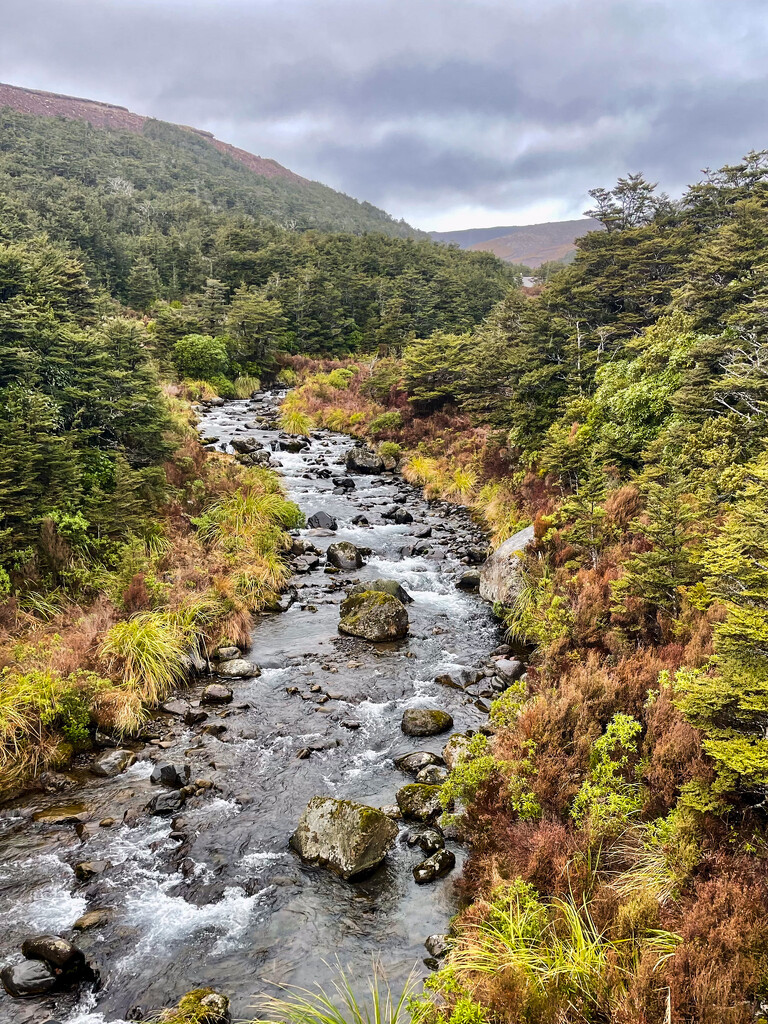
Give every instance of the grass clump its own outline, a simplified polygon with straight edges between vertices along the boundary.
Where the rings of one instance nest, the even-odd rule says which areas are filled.
[[[252,1024],[260,1024],[265,1020],[280,1021],[284,1024],[407,1024],[410,1020],[409,1001],[413,992],[415,980],[410,976],[399,993],[394,993],[379,967],[375,964],[368,980],[368,996],[364,999],[357,994],[349,976],[341,969],[328,992],[319,987],[315,990],[300,988],[286,988],[283,996],[265,998],[261,1003],[265,1016],[261,1016]]]
[[[100,643],[100,654],[106,661],[111,672],[120,672],[129,688],[135,690],[144,703],[156,704],[162,701],[174,687],[180,684],[186,676],[185,658],[191,645],[190,631],[184,627],[178,616],[168,612],[142,612],[112,626]]]
[[[248,375],[241,375],[236,377],[233,384],[234,396],[237,399],[245,399],[250,398],[252,394],[260,389],[261,383],[258,378]]]

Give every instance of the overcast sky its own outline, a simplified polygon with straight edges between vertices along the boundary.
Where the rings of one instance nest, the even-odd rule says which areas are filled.
[[[439,230],[573,218],[586,209],[588,188],[611,184],[619,174],[641,169],[674,195],[704,168],[734,161],[750,149],[768,148],[768,0],[319,0],[0,0],[0,81],[116,102],[142,113],[211,130],[221,138],[382,207],[420,227]]]

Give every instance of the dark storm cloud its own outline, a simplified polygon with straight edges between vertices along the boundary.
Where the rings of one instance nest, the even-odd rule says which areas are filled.
[[[568,217],[583,209],[588,187],[609,183],[617,174],[644,168],[671,192],[677,192],[704,167],[734,160],[749,149],[768,146],[768,14],[764,0],[322,0],[16,0],[3,0],[0,42],[0,80],[107,99],[156,116],[209,128],[217,135],[421,223],[529,218],[539,212]]]

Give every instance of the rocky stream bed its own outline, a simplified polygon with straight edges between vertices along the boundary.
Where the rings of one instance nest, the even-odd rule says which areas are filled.
[[[422,885],[412,871],[433,849],[428,835],[420,846],[407,841],[415,823],[396,819],[397,837],[382,866],[359,880],[345,880],[323,867],[307,865],[287,844],[311,798],[320,796],[349,799],[396,814],[396,793],[415,779],[394,760],[416,750],[439,755],[452,733],[483,728],[490,699],[500,685],[490,657],[505,655],[489,604],[456,585],[486,545],[464,510],[426,500],[394,473],[348,473],[344,465],[351,439],[321,430],[303,451],[285,451],[274,421],[279,395],[266,394],[201,410],[200,434],[230,452],[252,437],[280,468],[288,494],[309,517],[324,512],[336,528],[299,530],[294,555],[295,578],[280,611],[259,616],[245,660],[261,669],[251,678],[198,678],[154,717],[141,743],[127,744],[127,755],[109,748],[48,779],[48,791],[25,796],[0,811],[0,912],[3,964],[17,964],[25,935],[53,932],[75,941],[97,973],[97,983],[23,1000],[0,994],[1,1024],[119,1024],[176,1002],[189,989],[207,985],[230,996],[233,1019],[253,1017],[256,998],[282,984],[307,986],[331,981],[337,962],[364,979],[376,957],[396,985],[416,966],[427,975],[425,938],[445,932],[456,905],[451,892],[466,852],[448,838],[444,849],[457,860],[455,871]],[[340,604],[354,584],[379,578],[397,580],[414,600],[406,605],[410,631],[404,639],[376,644],[339,632]],[[453,717],[453,728],[433,736],[407,736],[401,728],[405,711],[438,708]],[[369,550],[363,566],[326,573],[326,549],[341,541]],[[213,682],[233,689],[231,703],[200,703],[203,688]],[[153,785],[151,774],[163,765],[179,767],[181,777],[166,776]]]

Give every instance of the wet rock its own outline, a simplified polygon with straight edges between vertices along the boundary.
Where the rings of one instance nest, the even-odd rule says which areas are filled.
[[[233,698],[233,692],[231,688],[223,684],[214,683],[206,686],[201,695],[201,703],[206,704],[223,704],[230,703]]]
[[[354,570],[363,566],[364,562],[362,555],[358,548],[350,542],[346,541],[340,541],[330,545],[327,550],[327,560],[328,564],[340,569],[349,571]]]
[[[252,678],[260,676],[261,671],[258,665],[241,658],[220,662],[217,668],[218,674],[228,678]],[[207,686],[206,691],[212,688]]]
[[[530,526],[520,531],[505,542],[491,554],[480,571],[480,596],[489,601],[496,602],[506,605],[511,605],[522,590],[523,557],[526,548],[534,539],[534,527]]]
[[[112,865],[111,861],[105,860],[82,861],[75,865],[74,872],[77,879],[82,882],[89,881],[105,873]]]
[[[525,670],[525,666],[521,661],[514,659],[500,659],[494,664],[494,669],[497,674],[508,681],[516,681],[522,676]]]
[[[406,636],[409,628],[408,614],[403,604],[388,593],[367,590],[347,598],[341,603],[339,630],[346,634],[374,642],[393,641]]]
[[[305,450],[310,447],[309,441],[303,438],[293,437],[280,437],[277,442],[279,450],[293,453],[297,453]]]
[[[353,517],[351,521],[353,525],[362,526],[369,526],[369,521],[365,515],[360,514]]]
[[[109,922],[111,915],[111,911],[105,908],[101,908],[86,912],[73,923],[73,929],[79,931],[84,931],[96,928],[101,927]]]
[[[188,707],[183,716],[184,723],[189,726],[194,726],[206,720],[208,716],[208,713],[199,708]]]
[[[333,477],[332,481],[335,486],[343,490],[350,490],[355,489],[356,485],[353,479],[348,476],[342,476],[338,477]]]
[[[49,808],[33,813],[33,820],[49,824],[58,825],[77,825],[88,819],[88,813],[85,805],[81,803]]]
[[[0,980],[8,994],[16,998],[23,998],[43,994],[55,988],[58,982],[58,978],[50,966],[46,962],[31,960],[26,960],[21,963],[5,967],[0,974]]]
[[[396,795],[397,802],[404,817],[420,821],[427,821],[438,815],[442,809],[440,801],[440,786],[412,783],[401,788]]]
[[[431,785],[441,785],[447,780],[449,773],[448,769],[442,766],[436,765],[429,765],[419,771],[416,777],[416,782]]]
[[[444,958],[450,948],[447,935],[433,934],[428,937],[424,944],[430,955],[439,959]]]
[[[435,683],[455,689],[464,689],[461,685],[454,677],[447,673],[443,673],[435,678]]]
[[[359,729],[361,725],[359,721],[351,719],[341,719],[340,725],[344,728],[351,731],[355,731]]]
[[[184,717],[186,713],[190,710],[190,706],[188,702],[176,699],[165,702],[161,706],[161,710],[168,714],[178,717]]]
[[[456,584],[457,589],[463,590],[469,592],[475,592],[479,591],[480,585],[480,571],[476,569],[471,569],[464,572],[458,580]]]
[[[159,794],[151,800],[147,806],[148,812],[155,816],[163,816],[173,814],[180,810],[183,805],[185,799],[181,791],[169,790]]]
[[[38,961],[43,961],[54,969],[72,977],[85,969],[85,957],[82,951],[72,943],[58,935],[52,934],[44,934],[26,938],[23,942],[21,948],[22,955],[29,960]]]
[[[441,758],[437,755],[433,753],[424,751],[416,751],[396,758],[394,763],[399,770],[415,775],[423,769],[429,766],[438,765],[441,763]]]
[[[155,766],[150,776],[150,782],[154,784],[160,784],[174,788],[180,788],[188,782],[190,777],[190,766],[187,764],[178,764],[166,763],[164,764]]]
[[[290,845],[305,861],[322,864],[347,879],[367,873],[380,864],[394,843],[398,832],[397,825],[380,810],[350,801],[318,796],[310,800],[290,841]]]
[[[231,646],[223,646],[216,649],[212,656],[213,660],[220,661],[227,661],[241,657],[241,649],[233,645]]]
[[[345,458],[346,467],[348,471],[363,474],[371,474],[375,475],[381,473],[385,467],[383,459],[378,455],[365,447],[359,446],[355,446],[348,451]]]
[[[385,578],[376,578],[376,579],[357,584],[348,592],[348,596],[353,596],[368,591],[387,593],[394,597],[403,604],[407,604],[412,603],[413,599],[411,596],[397,580]]]
[[[453,720],[450,714],[439,709],[417,708],[406,709],[403,715],[401,727],[405,734],[411,736],[425,736],[434,735],[444,732],[453,727]]]
[[[338,525],[336,519],[324,511],[320,511],[310,516],[307,520],[308,527],[315,529],[323,529],[332,531],[336,531]]]
[[[480,565],[486,561],[488,550],[485,548],[471,547],[466,549],[464,554],[471,564]]]
[[[397,524],[403,525],[413,522],[413,518],[410,512],[400,506],[395,505],[388,508],[382,512],[382,517],[390,520]]]
[[[450,738],[442,750],[442,755],[445,762],[449,769],[453,769],[458,763],[462,755],[468,752],[472,738],[465,734],[457,733]]]
[[[455,856],[450,850],[442,849],[435,853],[413,868],[413,875],[417,884],[426,884],[449,873],[455,866]]]
[[[231,446],[237,453],[244,454],[249,454],[263,448],[263,445],[261,444],[253,438],[243,438],[241,439],[234,439],[230,442]]]
[[[134,763],[136,756],[132,751],[124,749],[116,749],[104,752],[97,757],[90,767],[91,772],[100,777],[110,778],[118,775]]]
[[[432,527],[425,525],[415,528],[413,531],[413,536],[418,539],[426,539],[432,537]]]

